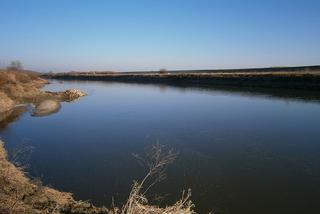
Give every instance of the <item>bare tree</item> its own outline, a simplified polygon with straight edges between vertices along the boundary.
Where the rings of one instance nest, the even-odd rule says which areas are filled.
[[[165,170],[168,165],[173,163],[177,157],[177,153],[171,148],[168,148],[167,146],[157,143],[156,143],[147,151],[145,157],[142,157],[136,154],[134,154],[134,156],[139,162],[142,166],[148,169],[148,172],[144,178],[140,183],[141,190],[145,185],[145,184],[149,183],[149,184],[146,188],[143,194],[145,194],[152,186],[166,178]]]
[[[5,64],[1,59],[0,61],[0,70],[3,69],[5,69]]]
[[[15,60],[10,62],[9,66],[7,66],[7,69],[10,70],[21,70],[23,69],[22,64],[19,60]]]

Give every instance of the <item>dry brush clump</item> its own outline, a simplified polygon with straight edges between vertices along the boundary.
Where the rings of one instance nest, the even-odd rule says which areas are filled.
[[[141,213],[146,214],[189,214],[196,213],[193,211],[194,205],[190,199],[191,195],[191,190],[183,191],[181,199],[173,205],[162,208],[158,206],[148,204],[148,200],[146,194],[152,186],[166,178],[165,170],[168,165],[174,162],[177,156],[177,153],[165,146],[158,143],[153,145],[149,152],[147,152],[146,157],[142,157],[138,155],[134,155],[141,164],[147,167],[148,171],[145,177],[140,181],[134,181],[132,189],[129,195],[128,199],[124,205],[121,209],[115,208],[112,209],[112,213],[117,214],[137,214]]]
[[[118,208],[114,208],[109,212],[112,214],[168,214],[191,214],[195,213],[193,209],[194,205],[190,199],[191,197],[191,190],[183,191],[182,195],[180,200],[173,205],[167,206],[163,208],[156,205],[149,205],[146,196],[141,193],[140,183],[134,182],[133,186],[128,199],[124,206],[120,209]]]

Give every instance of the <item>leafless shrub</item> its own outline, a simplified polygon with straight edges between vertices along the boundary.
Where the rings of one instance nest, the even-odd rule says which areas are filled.
[[[142,189],[145,185],[145,184],[149,182],[149,184],[145,190],[143,194],[145,194],[152,186],[166,178],[165,170],[168,165],[173,163],[177,157],[177,153],[171,148],[168,148],[167,146],[156,143],[154,146],[153,144],[151,148],[148,152],[147,150],[145,157],[141,157],[141,156],[137,154],[133,154],[133,155],[139,162],[142,166],[147,168],[148,172],[144,178],[139,184],[140,184],[140,189]]]
[[[194,213],[193,209],[194,205],[192,203],[190,199],[191,195],[191,191],[183,192],[182,197],[178,202],[172,206],[169,206],[165,208],[161,208],[157,206],[148,205],[148,200],[146,197],[146,193],[152,186],[166,178],[165,174],[165,170],[168,165],[173,163],[177,157],[177,153],[172,149],[158,143],[151,147],[150,151],[147,152],[145,157],[142,157],[136,154],[133,156],[144,166],[148,168],[148,172],[144,178],[140,181],[134,181],[132,188],[127,201],[124,206],[120,209],[113,208],[113,213],[130,214],[144,213],[145,214],[157,214],[164,213],[169,214],[184,213],[188,214],[190,213]]]

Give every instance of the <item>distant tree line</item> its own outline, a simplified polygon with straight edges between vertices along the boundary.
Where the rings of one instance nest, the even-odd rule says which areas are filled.
[[[6,67],[6,63],[2,62],[4,61],[0,62],[0,69],[14,70],[15,71],[23,70],[23,66],[21,62],[22,61],[16,60],[11,61]]]

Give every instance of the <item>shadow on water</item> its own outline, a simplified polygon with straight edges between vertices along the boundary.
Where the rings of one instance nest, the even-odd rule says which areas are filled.
[[[233,94],[245,96],[255,96],[262,97],[270,99],[275,99],[293,101],[313,102],[318,103],[320,102],[320,91],[313,90],[291,89],[270,88],[248,87],[243,86],[239,87],[235,86],[227,86],[198,84],[194,83],[195,84],[163,83],[127,83],[112,81],[90,80],[56,80],[52,80],[53,82],[61,84],[65,83],[81,83],[88,84],[92,83],[102,85],[109,84],[107,85],[118,84],[126,84],[139,86],[149,86],[153,88],[158,87],[160,91],[175,90],[186,93],[190,91],[198,91],[204,93],[219,92],[232,95]]]
[[[320,101],[320,92],[318,91],[301,90],[287,89],[280,89],[249,87],[231,87],[207,86],[203,85],[199,86],[185,86],[179,85],[181,86],[171,86],[173,87],[180,88],[187,91],[190,90],[209,91],[207,92],[214,91],[219,91],[225,93],[233,94],[237,94],[245,96],[260,96],[271,99],[279,99],[283,100],[285,99],[289,101],[317,102],[318,104]]]
[[[0,130],[7,128],[8,124],[10,124],[10,123],[18,120],[21,115],[27,111],[27,108],[24,106],[14,107],[13,109],[3,113],[0,113]]]

